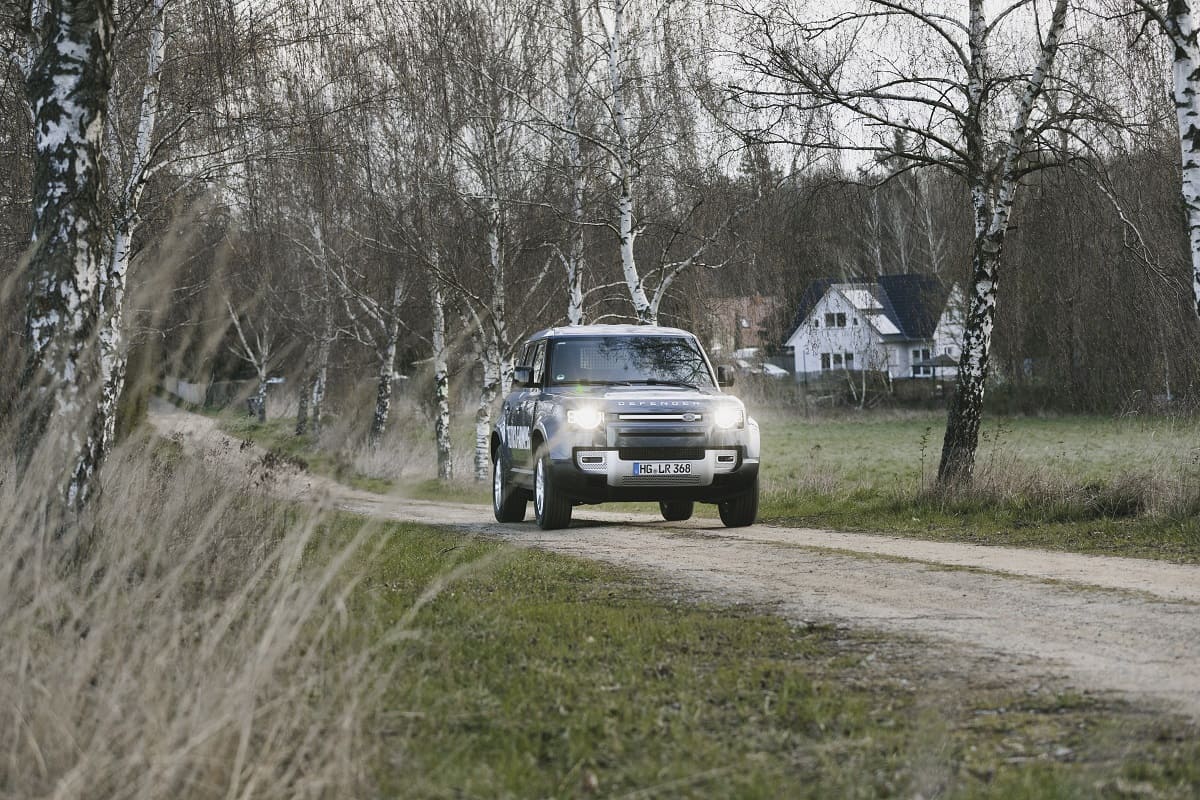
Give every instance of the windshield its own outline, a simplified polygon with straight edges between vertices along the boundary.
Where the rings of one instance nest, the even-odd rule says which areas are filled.
[[[624,385],[644,384],[702,388],[715,388],[708,365],[695,339],[676,336],[608,336],[604,337],[572,337],[553,341],[551,345],[548,375],[550,385],[577,384]]]

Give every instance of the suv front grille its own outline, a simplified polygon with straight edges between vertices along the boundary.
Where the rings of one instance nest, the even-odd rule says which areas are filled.
[[[657,460],[688,461],[703,460],[705,456],[705,448],[663,447],[639,447],[635,448],[620,448],[618,452],[620,460],[627,461],[653,461]]]

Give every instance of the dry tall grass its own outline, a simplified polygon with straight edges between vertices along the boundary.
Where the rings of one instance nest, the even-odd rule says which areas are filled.
[[[59,481],[9,474],[0,489],[0,716],[0,796],[13,798],[132,797],[210,798],[370,796],[375,740],[366,733],[372,709],[395,666],[347,632],[347,598],[354,585],[350,565],[373,531],[340,529],[336,546],[325,543],[320,513],[278,504],[247,486],[231,486],[204,464],[184,457],[177,447],[144,439],[124,444],[105,467],[103,492],[85,519],[60,522],[46,516]]]

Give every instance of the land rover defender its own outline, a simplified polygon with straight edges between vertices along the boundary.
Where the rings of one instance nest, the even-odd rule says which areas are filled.
[[[695,502],[716,504],[725,526],[738,527],[754,523],[758,505],[759,429],[740,400],[721,391],[732,383],[732,371],[722,367],[715,371],[696,337],[683,330],[659,326],[589,325],[546,329],[526,340],[514,370],[513,390],[505,398],[491,438],[494,513],[499,522],[521,522],[532,499],[537,523],[543,530],[567,527],[574,505],[613,501],[657,501],[664,519],[679,522],[691,517]]]

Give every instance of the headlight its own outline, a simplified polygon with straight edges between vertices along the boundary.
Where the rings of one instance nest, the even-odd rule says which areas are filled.
[[[724,406],[719,408],[715,411],[714,418],[714,422],[718,428],[727,429],[743,426],[743,413],[742,409],[736,406]]]
[[[604,423],[604,413],[592,407],[583,407],[583,408],[567,410],[567,420],[569,424],[582,429],[592,430],[597,428]]]

